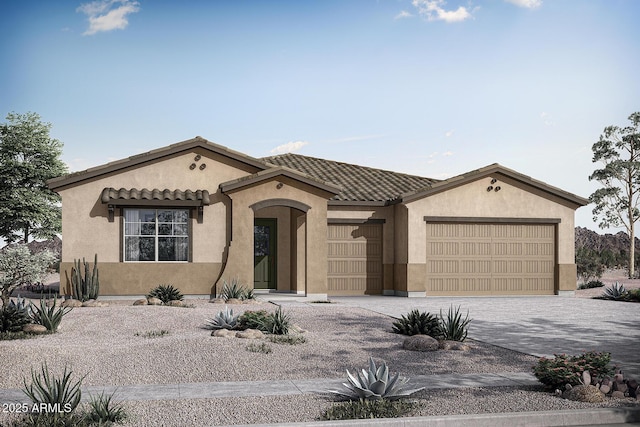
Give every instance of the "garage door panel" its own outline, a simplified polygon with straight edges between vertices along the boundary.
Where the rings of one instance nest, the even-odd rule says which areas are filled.
[[[468,294],[482,295],[499,294],[554,294],[555,245],[555,226],[545,224],[491,224],[457,223],[435,224],[427,223],[427,295],[445,295]]]
[[[328,292],[333,295],[382,294],[383,281],[382,252],[382,224],[329,224],[327,233],[328,247]]]

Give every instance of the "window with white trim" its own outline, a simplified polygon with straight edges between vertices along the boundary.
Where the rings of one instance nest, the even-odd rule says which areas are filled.
[[[123,208],[124,228],[123,246],[124,261],[145,261],[149,262],[160,261],[189,261],[189,240],[190,236],[189,223],[189,209],[157,209],[135,208]]]

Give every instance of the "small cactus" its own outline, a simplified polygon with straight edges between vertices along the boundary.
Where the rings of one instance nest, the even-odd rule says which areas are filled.
[[[81,268],[80,260],[74,260],[74,266],[71,271],[71,289],[75,298],[83,302],[92,299],[97,299],[99,294],[99,279],[97,254],[95,254],[93,269],[90,275],[90,270],[89,263],[86,262],[84,258],[82,260],[83,268]],[[69,277],[67,275],[67,282],[69,282]],[[82,272],[84,269],[84,275]],[[67,285],[69,288],[69,283]]]

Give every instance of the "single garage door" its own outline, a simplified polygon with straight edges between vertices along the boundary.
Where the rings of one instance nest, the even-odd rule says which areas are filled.
[[[426,290],[428,295],[554,295],[555,241],[555,226],[551,224],[502,224],[468,223],[427,223],[427,273]]]
[[[383,278],[382,269],[382,224],[329,224],[327,237],[328,243],[328,295],[350,295],[381,294]]]

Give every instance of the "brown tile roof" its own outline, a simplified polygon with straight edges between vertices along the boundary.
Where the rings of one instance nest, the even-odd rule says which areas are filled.
[[[429,188],[439,180],[345,163],[288,153],[276,156],[262,158],[261,161],[271,165],[288,167],[325,182],[341,187],[342,191],[331,199],[332,202],[361,202],[368,203],[375,202],[384,204],[399,198],[403,193]]]
[[[134,188],[128,189],[123,188],[117,189],[110,187],[102,189],[101,200],[104,204],[120,201],[161,201],[172,202],[177,201],[198,202],[204,205],[210,205],[209,191],[205,190],[172,190],[166,189],[162,190],[158,189],[138,189]]]

